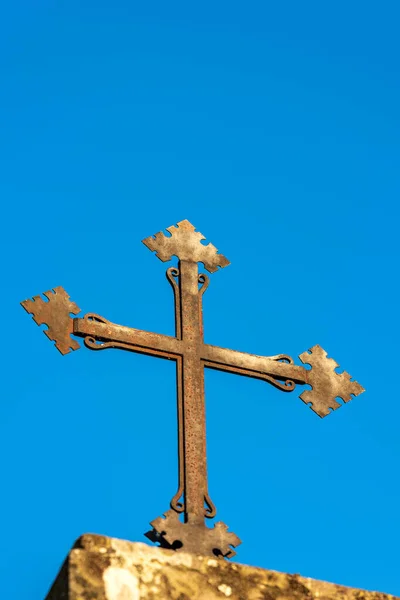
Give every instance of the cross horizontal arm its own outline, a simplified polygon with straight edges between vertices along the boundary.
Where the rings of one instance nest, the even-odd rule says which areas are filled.
[[[307,376],[309,371],[303,367],[295,365],[291,359],[282,355],[274,357],[266,357],[244,353],[232,350],[209,345],[204,345],[202,353],[202,358],[206,367],[249,376],[263,378],[266,374],[281,380],[291,380],[297,383],[307,383]]]
[[[181,341],[173,337],[140,330],[112,323],[96,315],[87,314],[84,318],[77,318],[73,319],[73,334],[82,337],[92,337],[96,340],[107,342],[113,342],[125,344],[137,352],[142,352],[146,354],[155,354],[168,358],[175,358],[182,354]]]
[[[109,343],[123,344],[135,351],[147,354],[155,354],[169,358],[176,358],[184,353],[184,342],[174,337],[153,333],[115,324],[97,315],[89,314],[82,318],[73,318],[73,334],[82,337],[91,337],[96,340]],[[265,357],[236,351],[206,344],[202,344],[200,353],[202,362],[206,367],[257,378],[274,377],[280,380],[290,380],[297,383],[307,383],[307,375],[309,371],[303,367],[294,365],[291,358],[283,356]]]
[[[286,392],[292,391],[296,384],[309,384],[312,388],[301,393],[300,398],[307,404],[321,417],[328,415],[331,410],[335,410],[341,406],[337,398],[347,402],[365,390],[346,372],[337,373],[336,369],[339,365],[317,344],[307,352],[302,353],[299,357],[302,362],[310,365],[311,369],[296,365],[291,357],[284,355],[271,356],[267,357],[249,354],[206,344],[200,342],[198,348],[198,360],[206,367],[263,380]],[[114,324],[97,315],[89,313],[83,318],[73,318],[73,333],[85,338],[85,344],[92,349],[99,349],[117,347],[136,352],[173,360],[185,357],[190,349],[185,339],[152,333]]]

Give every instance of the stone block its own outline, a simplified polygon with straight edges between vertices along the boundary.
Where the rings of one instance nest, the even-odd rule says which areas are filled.
[[[396,600],[394,596],[376,592],[369,592],[328,583],[296,575],[292,575],[229,562],[216,558],[204,557],[182,552],[176,552],[140,543],[133,543],[98,535],[87,534],[78,539],[66,560],[46,599],[51,600],[237,600]]]

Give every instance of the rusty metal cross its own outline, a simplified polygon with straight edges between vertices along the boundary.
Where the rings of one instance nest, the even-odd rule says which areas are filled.
[[[167,268],[167,277],[174,290],[176,333],[174,337],[139,330],[115,324],[94,313],[87,313],[81,318],[71,318],[81,311],[61,286],[44,293],[47,301],[38,296],[20,303],[39,325],[46,324],[48,328],[45,333],[63,355],[79,348],[79,343],[71,335],[82,337],[87,348],[94,350],[118,348],[176,361],[177,380],[179,473],[178,489],[170,504],[171,508],[162,516],[151,522],[153,528],[148,537],[166,547],[204,554],[231,557],[235,554],[234,547],[240,544],[239,538],[220,521],[212,528],[206,527],[205,518],[213,518],[217,512],[208,494],[207,481],[204,390],[204,367],[220,370],[264,380],[286,392],[294,391],[296,384],[308,384],[312,388],[302,392],[300,398],[322,418],[341,406],[337,398],[347,402],[365,390],[345,372],[339,374],[334,370],[339,366],[318,344],[299,356],[302,363],[310,365],[311,369],[296,365],[291,357],[283,354],[267,357],[248,354],[206,344],[203,340],[202,297],[209,283],[208,276],[197,271],[199,261],[211,274],[228,265],[229,261],[211,244],[201,244],[205,238],[186,220],[167,228],[169,235],[160,232],[143,240],[144,244],[165,263],[175,256],[179,259],[178,268]]]

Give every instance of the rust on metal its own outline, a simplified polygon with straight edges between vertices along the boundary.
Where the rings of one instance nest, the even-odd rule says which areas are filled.
[[[220,521],[211,528],[206,526],[205,518],[212,519],[217,512],[209,495],[207,481],[205,415],[204,394],[204,367],[264,380],[283,391],[290,392],[298,385],[308,385],[312,388],[302,392],[300,397],[321,418],[341,406],[337,398],[347,402],[365,390],[347,372],[337,373],[338,364],[317,344],[299,356],[302,363],[309,365],[311,369],[296,364],[289,355],[259,356],[205,344],[203,336],[202,297],[209,284],[208,276],[198,271],[199,261],[211,273],[229,265],[229,261],[211,244],[203,244],[204,237],[186,220],[166,229],[170,235],[160,232],[142,241],[163,263],[175,256],[179,259],[178,267],[169,267],[166,274],[174,293],[175,307],[175,337],[162,335],[115,324],[95,313],[87,313],[81,318],[71,318],[80,311],[61,287],[45,293],[48,303],[38,296],[21,303],[38,324],[47,324],[48,328],[45,332],[63,355],[80,347],[72,335],[83,338],[86,347],[93,350],[117,348],[175,361],[177,382],[178,442],[178,488],[165,514],[151,522],[152,531],[147,534],[150,539],[170,548],[229,558],[235,555],[235,548],[242,542]]]

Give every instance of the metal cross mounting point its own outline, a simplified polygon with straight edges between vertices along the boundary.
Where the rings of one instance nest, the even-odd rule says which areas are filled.
[[[38,325],[45,324],[49,327],[44,332],[62,354],[79,349],[79,344],[71,335],[83,337],[85,346],[92,350],[118,348],[176,361],[178,420],[178,442],[179,466],[178,489],[164,515],[151,522],[153,529],[147,536],[167,548],[229,558],[235,555],[234,547],[240,544],[240,539],[221,522],[216,523],[213,528],[206,527],[205,518],[213,518],[217,512],[209,496],[207,485],[204,393],[204,367],[220,370],[264,380],[285,392],[294,391],[296,384],[309,385],[311,389],[303,391],[299,397],[320,416],[324,417],[341,406],[337,398],[347,402],[365,390],[347,372],[337,373],[338,364],[317,344],[299,356],[302,363],[310,365],[311,369],[296,365],[291,357],[283,354],[267,357],[248,354],[206,344],[203,340],[202,297],[209,284],[208,276],[198,271],[199,261],[211,273],[229,265],[229,261],[211,244],[203,245],[204,236],[186,220],[168,228],[169,236],[161,232],[142,241],[162,262],[168,262],[174,255],[179,259],[178,268],[168,267],[166,275],[174,291],[176,331],[175,337],[143,331],[115,324],[94,313],[87,313],[81,318],[71,318],[81,311],[61,286],[44,293],[47,302],[38,295],[21,303]]]

